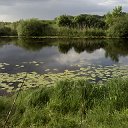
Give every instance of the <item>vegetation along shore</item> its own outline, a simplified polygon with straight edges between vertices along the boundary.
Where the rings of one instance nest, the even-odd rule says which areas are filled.
[[[122,6],[116,6],[113,10],[102,16],[86,14],[81,14],[76,16],[66,15],[57,16],[54,20],[42,20],[34,18],[15,22],[0,22],[0,102],[0,128],[128,128],[128,40],[127,42],[128,34],[128,13],[122,11]]]
[[[83,14],[77,15],[79,16],[62,15],[57,17],[53,20],[44,20],[34,19],[36,18],[25,20],[21,20],[16,22],[10,23],[12,22],[0,22],[0,36],[8,36],[25,37],[29,37],[52,38],[63,38],[67,37],[74,38],[127,38],[128,36],[128,14],[122,11],[122,7],[120,6],[118,6],[110,12],[103,16],[95,15]]]

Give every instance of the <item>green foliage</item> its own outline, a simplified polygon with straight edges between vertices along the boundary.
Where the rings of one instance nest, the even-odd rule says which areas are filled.
[[[122,15],[122,6],[117,6],[113,9],[112,14],[113,16],[117,17]]]
[[[110,26],[114,24],[115,21],[116,23],[117,19],[118,18],[124,15],[124,13],[122,11],[122,6],[118,6],[114,8],[112,12],[107,13],[107,15],[105,17],[105,21],[108,26]]]
[[[122,6],[116,6],[118,7],[114,7],[116,8],[112,10],[114,11],[108,13],[106,16],[106,20],[105,18],[106,23],[108,26],[107,35],[111,37],[128,37],[128,17],[126,13],[122,12]]]
[[[59,118],[57,121],[56,119],[52,121],[48,124],[48,128],[80,128],[80,126],[75,120],[70,117],[65,117],[67,118]]]
[[[15,28],[14,25],[16,23],[4,22],[0,22],[0,36],[17,36],[16,26]]]
[[[46,24],[42,24],[44,23],[37,19],[30,19],[28,20],[24,20],[20,21],[19,25],[17,29],[18,33],[18,36],[41,36],[45,35],[45,30],[47,26]]]
[[[110,100],[112,104],[111,105],[111,109],[120,111],[120,110],[128,108],[128,101],[127,103],[128,99],[128,93],[127,95],[128,90],[128,86],[127,84],[128,80],[124,81],[119,79],[120,80],[116,79],[114,80],[109,82],[109,91],[110,89],[109,94],[109,102]]]
[[[77,28],[82,28],[80,29],[87,28],[102,28],[102,30],[105,26],[105,22],[104,22],[102,17],[96,15],[92,15],[82,14],[80,15],[79,15],[75,17],[74,18],[74,23],[76,27],[77,25]]]
[[[9,122],[11,127],[19,127],[23,128],[25,127],[46,128],[44,127],[51,128],[78,128],[82,127],[93,128],[97,128],[101,127],[107,128],[111,127],[114,128],[118,128],[122,127],[127,128],[128,126],[128,92],[127,94],[128,88],[128,79],[115,79],[108,82],[103,85],[97,84],[90,84],[83,79],[73,80],[66,79],[59,82],[54,86],[42,88],[43,87],[37,88],[39,89],[25,91],[21,93],[16,102],[16,108],[15,112],[11,116]],[[0,111],[1,121],[4,122],[5,116],[1,113],[7,113],[8,109],[10,109],[10,101],[8,103],[6,98],[0,100]],[[8,101],[12,99],[10,97]],[[2,126],[3,123],[1,123],[1,128]]]
[[[7,97],[0,97],[0,127],[2,127],[3,126],[5,122],[4,122],[6,118],[7,114],[7,113],[11,108],[11,104],[12,106],[11,100],[6,98]]]
[[[94,15],[80,14],[82,15],[74,16],[63,15],[56,18],[56,22],[59,27],[67,27],[80,29],[89,28],[104,28],[105,26],[105,22],[104,22],[102,17],[100,16]]]
[[[30,96],[30,100],[29,98],[28,104],[32,107],[40,106],[40,107],[44,106],[49,102],[50,98],[50,92],[51,94],[50,89],[46,88],[41,88],[40,90],[34,91]]]
[[[56,18],[54,19],[56,20],[42,20],[34,19],[22,20],[15,22],[12,23],[8,22],[0,22],[0,36],[23,36],[27,37],[44,36],[55,36],[60,37],[58,36],[69,37],[92,37],[96,36],[97,37],[101,36],[118,37],[127,37],[128,35],[128,31],[127,26],[128,22],[127,13],[123,12],[122,10],[122,6],[116,6],[112,11],[108,13],[104,16],[94,15],[86,14],[82,14],[75,16],[66,15],[62,15]]]
[[[22,117],[19,122],[20,122],[20,126],[21,128],[28,127],[37,126],[35,127],[41,126],[45,126],[50,120],[49,111],[41,109],[35,108],[31,108],[27,109]]]
[[[109,28],[107,32],[108,36],[115,37],[128,37],[128,16],[122,16],[124,17],[116,18],[116,20],[112,26],[110,27]]]
[[[65,36],[70,37],[93,37],[98,36],[96,37],[105,36],[105,31],[101,29],[93,28],[86,28],[82,29],[72,28],[62,27],[64,28],[58,28],[56,34],[58,36],[63,36],[67,37]]]
[[[8,27],[0,27],[0,36],[12,36],[16,35],[16,31]]]
[[[71,16],[65,15],[61,15],[63,16],[60,16],[56,18],[56,22],[59,27],[71,27],[73,23],[72,20],[73,17]]]
[[[94,107],[94,103],[97,99],[102,101],[104,98],[104,94],[107,93],[107,90],[104,90],[104,88],[96,88],[91,84],[85,81],[86,80],[82,80],[74,81],[67,80],[63,81],[60,81],[57,85],[55,89],[54,100],[52,108],[58,112],[65,114],[70,113],[76,114],[79,110],[80,112],[81,104],[83,107],[83,114],[87,115],[87,110],[92,109]]]

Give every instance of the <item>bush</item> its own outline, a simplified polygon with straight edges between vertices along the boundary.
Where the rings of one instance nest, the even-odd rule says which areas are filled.
[[[109,28],[107,32],[108,36],[115,37],[128,37],[128,16],[124,16],[126,17],[117,18],[116,21],[117,22],[113,22],[115,23],[111,26]]]
[[[17,35],[17,32],[16,31],[11,29],[12,28],[6,27],[0,27],[0,36],[13,36]]]
[[[56,22],[59,27],[71,27],[73,23],[72,21],[73,17],[71,16],[64,15],[60,16],[56,18]]]
[[[82,37],[80,38],[87,37],[93,37],[94,35],[94,37],[98,36],[96,37],[105,36],[105,30],[100,29],[96,28],[91,28],[81,29],[71,28],[61,27],[55,30],[57,31],[56,34],[57,36],[61,36],[74,37]]]
[[[37,19],[30,19],[28,20],[24,20],[20,21],[20,22],[17,29],[18,33],[18,36],[40,36],[45,35],[45,29],[46,29],[48,25],[43,23],[43,22]]]

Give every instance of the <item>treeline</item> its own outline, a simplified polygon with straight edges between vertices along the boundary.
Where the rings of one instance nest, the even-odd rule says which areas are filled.
[[[56,18],[56,24],[57,22],[58,26],[63,27],[61,26],[65,27],[76,28],[80,29],[87,28],[100,28],[104,29],[105,27],[105,25],[104,16],[92,15],[84,14],[80,14],[82,15],[75,16],[63,15]]]
[[[17,34],[17,30],[18,22],[12,22],[14,23],[8,22],[0,22],[0,36],[16,36]]]
[[[120,6],[118,6],[110,12],[103,16],[96,15],[82,14],[77,16],[63,15],[57,17],[53,20],[41,20],[33,18],[34,19],[23,20],[19,20],[21,21],[11,23],[7,22],[0,22],[0,36],[23,36],[27,37],[34,36],[58,36],[65,37],[63,36],[72,37],[104,37],[128,37],[128,14],[122,11],[122,7]]]

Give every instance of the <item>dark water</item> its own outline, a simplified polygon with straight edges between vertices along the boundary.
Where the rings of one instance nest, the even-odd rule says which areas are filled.
[[[49,69],[51,73],[61,72],[65,72],[63,71],[67,69],[70,70],[75,70],[77,69],[76,64],[79,68],[80,63],[84,67],[91,65],[92,66],[93,65],[97,66],[99,65],[103,67],[108,66],[117,65],[121,66],[126,65],[128,65],[128,41],[123,39],[82,39],[84,40],[76,39],[60,39],[62,40],[56,39],[19,39],[5,38],[1,38],[0,41],[0,65],[4,65],[0,67],[0,73],[4,73],[13,74],[23,72],[33,72],[33,71],[41,74],[46,73]]]
[[[89,40],[52,40],[54,39],[48,40],[43,40],[15,39],[9,39],[5,38],[0,40],[0,63],[7,63],[11,65],[5,65],[6,69],[0,69],[0,72],[15,73],[25,71],[35,71],[39,73],[43,73],[45,68],[46,69],[56,69],[56,68],[61,72],[66,69],[71,68],[71,65],[77,64],[83,61],[84,65],[88,64],[103,65],[103,66],[116,64],[127,65],[128,63],[128,41],[126,40],[122,40],[112,39],[114,40],[107,39],[101,40],[97,39]],[[39,62],[39,66],[35,66],[34,64],[27,63],[29,62],[33,62],[34,61]],[[17,68],[19,67],[15,65],[19,65],[22,67],[23,68]],[[22,65],[24,65],[24,67],[21,66]]]

